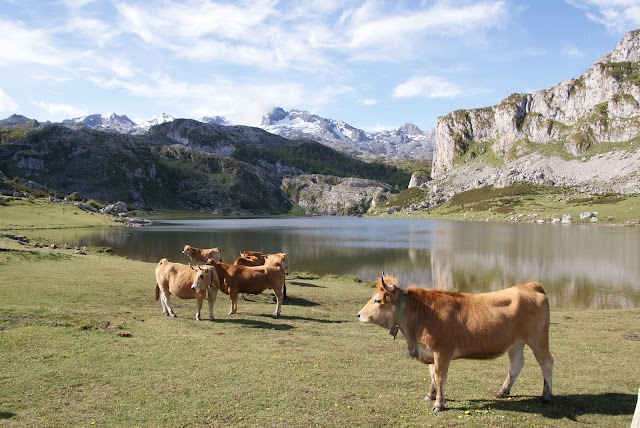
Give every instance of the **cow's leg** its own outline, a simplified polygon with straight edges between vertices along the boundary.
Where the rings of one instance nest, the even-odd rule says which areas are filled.
[[[274,316],[279,316],[281,312],[281,308],[283,299],[283,293],[282,289],[274,289],[274,294],[275,292],[277,302],[276,303],[276,309],[274,313]]]
[[[554,360],[549,350],[548,344],[548,340],[545,340],[543,346],[530,346],[541,368],[543,375],[543,390],[541,400],[544,404],[550,402],[552,397],[552,373]]]
[[[230,315],[235,314],[237,311],[237,304],[238,294],[237,290],[233,289],[229,289],[229,292],[231,304],[231,308],[229,313],[227,314]]]
[[[506,398],[510,393],[511,388],[524,365],[524,357],[523,353],[524,347],[524,343],[520,342],[515,344],[508,350],[509,362],[509,368],[507,376],[502,387],[496,395],[496,398]]]
[[[449,365],[451,361],[451,356],[440,352],[434,352],[434,375],[436,390],[436,400],[432,408],[433,412],[438,412],[445,409],[445,402],[444,391]]]
[[[172,310],[169,304],[169,293],[165,292],[161,289],[160,298],[163,309],[163,314],[169,316],[176,318],[175,314]]]
[[[213,308],[213,306],[217,297],[217,294],[218,290],[213,288],[214,287],[209,287],[207,290],[207,297],[209,308],[209,319],[210,321],[214,321]]]
[[[202,294],[198,292],[197,297],[196,295],[197,306],[197,310],[195,318],[198,321],[200,321],[200,315],[203,304],[203,298]]]
[[[436,398],[436,392],[437,390],[435,380],[435,364],[429,364],[429,368],[431,383],[428,392],[427,396],[425,396],[424,400],[435,400]]]

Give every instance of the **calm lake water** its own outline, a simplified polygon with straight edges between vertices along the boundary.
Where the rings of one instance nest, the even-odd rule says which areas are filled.
[[[257,250],[265,252],[287,252],[290,257],[290,270],[320,274],[329,273],[355,275],[364,280],[374,280],[383,272],[399,277],[401,285],[412,283],[428,288],[436,288],[465,292],[479,292],[496,290],[531,279],[542,282],[553,306],[588,308],[623,308],[640,306],[640,228],[570,225],[496,223],[342,217],[309,217],[305,218],[280,218],[159,221],[152,226],[137,228],[113,228],[94,230],[66,230],[52,231],[48,238],[78,245],[110,246],[115,253],[134,259],[155,262],[164,257],[172,261],[186,263],[190,260],[180,252],[185,244],[200,247],[221,247],[223,261],[232,263],[241,250]]]

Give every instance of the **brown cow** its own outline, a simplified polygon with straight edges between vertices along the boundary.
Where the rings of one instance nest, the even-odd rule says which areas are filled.
[[[255,257],[258,259],[259,263],[258,265],[263,265],[265,262],[265,254],[261,252],[255,251],[243,251],[240,253],[240,257]]]
[[[198,264],[201,262],[206,263],[210,259],[216,262],[220,262],[221,258],[221,252],[218,247],[210,248],[206,249],[202,248],[193,247],[189,245],[185,245],[182,254],[187,255],[190,259]]]
[[[264,262],[261,262],[259,258],[255,256],[240,256],[235,260],[233,264],[235,265],[252,266],[259,266],[264,264]]]
[[[503,398],[509,395],[511,388],[524,364],[523,350],[525,344],[531,348],[542,370],[543,380],[542,402],[550,402],[552,395],[552,374],[553,360],[549,348],[549,333],[550,315],[548,299],[542,286],[536,282],[529,282],[499,291],[479,294],[469,294],[422,289],[412,285],[405,291],[397,287],[397,279],[381,277],[372,298],[358,313],[359,321],[371,323],[387,328],[394,337],[400,329],[407,343],[409,356],[429,365],[431,384],[426,399],[435,400],[433,411],[437,412],[445,408],[444,387],[450,362],[455,359],[492,359],[509,352],[509,368],[506,380],[497,394],[497,398]]]
[[[284,271],[280,265],[245,266],[239,265],[231,265],[223,263],[208,262],[213,265],[218,275],[221,290],[230,296],[231,308],[228,316],[237,312],[237,303],[238,293],[255,294],[259,294],[267,289],[272,289],[276,296],[277,301],[274,316],[278,316],[281,310],[283,295],[283,291],[285,284],[285,276]]]
[[[214,321],[213,311],[213,307],[220,285],[219,279],[213,268],[199,269],[193,268],[189,265],[169,262],[167,258],[163,258],[159,262],[155,269],[156,283],[156,300],[160,299],[164,315],[176,317],[169,304],[169,299],[171,294],[182,299],[197,299],[197,305],[196,320],[200,320],[200,313],[202,308],[203,300],[207,297],[209,308],[209,319]]]
[[[273,265],[279,264],[285,270],[285,275],[289,275],[288,268],[288,257],[286,253],[281,253],[267,254],[256,251],[242,251],[239,258],[233,264],[248,266]],[[283,299],[287,300],[286,287],[286,283],[283,292]]]

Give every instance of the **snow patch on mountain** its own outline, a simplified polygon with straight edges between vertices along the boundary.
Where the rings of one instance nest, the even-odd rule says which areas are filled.
[[[323,118],[305,111],[295,110],[286,111],[280,107],[276,107],[262,118],[261,128],[271,133],[290,138],[308,138],[330,146],[337,150],[368,159],[373,158],[382,160],[425,159],[431,159],[435,145],[435,129],[423,131],[413,124],[406,124],[395,130],[370,133],[354,127],[342,121]]]
[[[151,119],[151,120],[140,123],[139,126],[142,130],[146,132],[153,126],[169,122],[175,120],[174,116],[166,113],[162,113],[162,114]]]
[[[71,119],[67,119],[62,122],[64,124],[81,124],[91,128],[122,133],[134,133],[138,130],[139,126],[125,115],[118,115],[114,113],[108,113],[106,114],[93,114]]]

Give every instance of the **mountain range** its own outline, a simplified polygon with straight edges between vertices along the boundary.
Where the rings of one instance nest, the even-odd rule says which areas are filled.
[[[307,138],[327,145],[337,150],[362,159],[372,159],[398,161],[409,159],[432,159],[435,143],[435,129],[423,131],[413,124],[406,124],[395,130],[370,133],[354,127],[342,121],[323,118],[305,111],[297,110],[286,111],[277,107],[263,116],[260,127],[268,132],[288,138]],[[152,126],[176,120],[174,116],[164,113],[150,120],[137,124],[125,115],[111,114],[96,114],[65,120],[61,123],[69,126],[82,125],[98,130],[137,135],[147,133]],[[219,116],[207,116],[197,120],[204,123],[228,126],[232,124],[225,118]]]
[[[46,125],[17,114],[0,121],[0,146],[0,178],[15,191],[15,178],[65,192],[82,191],[89,197],[111,200],[117,198],[147,206],[214,210],[227,213],[281,213],[293,204],[311,207],[327,192],[340,192],[341,197],[365,194],[357,189],[366,186],[373,189],[372,180],[383,181],[387,187],[382,192],[396,192],[406,186],[419,187],[425,191],[412,193],[424,201],[413,203],[411,209],[428,210],[462,192],[489,186],[500,188],[519,182],[531,182],[541,186],[553,186],[579,193],[640,194],[640,30],[629,32],[615,47],[582,75],[529,94],[510,94],[497,105],[467,110],[457,110],[439,117],[435,130],[422,131],[409,123],[395,130],[369,133],[334,119],[326,119],[304,111],[275,108],[263,117],[260,128],[229,124],[225,118],[176,119],[167,114],[141,125],[119,115],[93,115]],[[409,181],[410,172],[388,164],[362,161],[374,158],[387,160],[426,159],[433,157],[431,176],[417,170]],[[384,197],[368,196],[349,206],[372,207]],[[364,179],[370,182],[350,181],[344,191],[340,187],[348,181],[334,181],[326,176]],[[318,213],[342,213],[346,211],[315,208]],[[335,201],[325,200],[325,206],[333,206]]]

